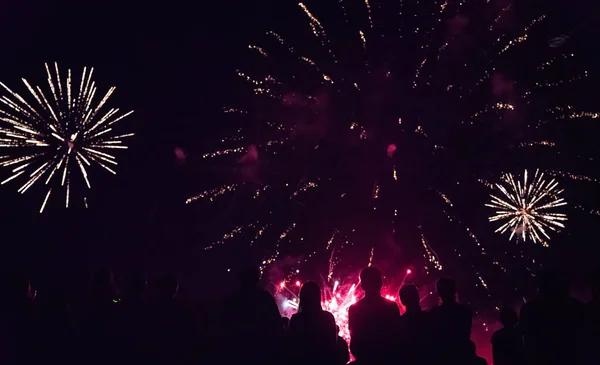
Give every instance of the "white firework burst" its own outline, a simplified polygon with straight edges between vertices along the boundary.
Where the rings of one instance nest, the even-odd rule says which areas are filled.
[[[510,240],[514,237],[520,238],[524,241],[530,239],[535,243],[540,242],[547,247],[546,241],[550,239],[547,230],[555,231],[566,226],[562,223],[568,220],[565,213],[550,212],[550,210],[568,204],[561,196],[564,190],[558,188],[558,183],[555,179],[544,181],[544,174],[537,169],[532,180],[528,181],[528,171],[525,170],[522,182],[516,180],[512,174],[506,174],[503,178],[505,184],[495,184],[496,188],[504,195],[500,197],[491,193],[491,201],[486,206],[496,209],[495,214],[488,219],[492,222],[497,221],[505,222],[495,231],[501,233],[510,232]]]
[[[94,99],[97,91],[96,82],[91,80],[94,70],[84,67],[80,82],[73,85],[71,69],[67,71],[66,83],[62,83],[57,63],[54,63],[54,71],[46,64],[47,79],[50,90],[48,97],[39,86],[32,86],[26,79],[22,80],[35,102],[30,102],[0,82],[0,84],[10,95],[0,97],[0,147],[5,148],[8,154],[0,157],[0,166],[12,168],[12,175],[0,183],[4,184],[21,176],[27,176],[27,181],[17,190],[22,194],[38,181],[42,181],[49,187],[39,213],[43,212],[52,191],[52,187],[58,186],[66,190],[65,207],[69,206],[70,195],[71,173],[74,166],[79,170],[88,188],[91,186],[87,169],[93,162],[115,175],[114,167],[117,163],[112,151],[127,148],[123,143],[124,139],[134,134],[113,135],[113,125],[134,112],[119,114],[119,108],[113,108],[102,114],[101,110],[115,90],[112,86],[97,104]],[[84,196],[86,208],[88,202]]]

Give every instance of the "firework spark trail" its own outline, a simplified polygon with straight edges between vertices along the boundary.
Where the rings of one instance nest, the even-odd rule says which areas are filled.
[[[584,207],[580,205],[575,205],[576,208],[589,214],[597,216],[600,216],[600,210],[594,209],[589,209]]]
[[[363,48],[366,49],[367,47],[367,42],[364,32],[361,30],[359,30],[359,34],[361,39]]]
[[[529,32],[532,27],[536,24],[546,19],[547,15],[543,14],[537,18],[532,21],[524,30],[523,35],[520,36],[508,42],[508,43],[499,53],[499,55],[504,53],[510,49],[512,47],[527,40],[529,36]]]
[[[343,12],[344,18],[346,23],[348,23],[347,11],[344,5],[344,1],[346,0],[338,0],[338,2]]]
[[[270,31],[266,34],[275,37],[280,45],[284,46],[288,49],[289,53],[296,57],[300,61],[309,65],[313,67],[315,71],[319,73],[324,81],[326,81],[330,83],[334,83],[330,76],[323,73],[315,62],[308,57],[298,55],[293,47],[287,46],[284,39],[279,34],[272,31]],[[246,78],[247,81],[252,81],[248,78]]]
[[[371,30],[372,28],[373,30],[373,25],[372,14],[371,7],[369,1],[370,0],[364,0],[366,6],[368,18]]]
[[[215,247],[215,246],[224,244],[226,241],[241,233],[244,228],[243,226],[237,226],[229,232],[223,235],[224,236],[220,239],[205,247],[204,250],[209,250]]]
[[[451,207],[453,207],[453,204],[451,200],[443,193],[438,191],[438,193],[440,196],[445,202],[445,203]]]
[[[470,229],[467,225],[466,225],[460,220],[445,210],[442,210],[447,217],[450,222],[455,222],[463,227],[475,243],[483,256],[487,255],[486,251],[477,237]],[[438,192],[440,196],[449,207],[454,207],[451,201],[444,193]]]
[[[314,35],[320,40],[322,46],[326,47],[334,62],[334,63],[338,63],[337,62],[335,55],[330,47],[330,43],[324,28],[321,23],[310,11],[301,1],[298,5],[299,5],[310,20],[310,23],[309,23]]]
[[[546,70],[556,63],[557,61],[567,59],[574,57],[575,57],[575,53],[571,53],[567,54],[563,54],[554,57],[548,61],[543,62],[540,66],[537,67],[537,70],[540,71]]]
[[[413,88],[417,88],[418,84],[417,81],[419,78],[421,72],[427,60],[427,58],[424,58],[419,65],[415,73],[415,77],[413,83]]]
[[[551,176],[567,178],[577,181],[584,181],[589,182],[600,183],[600,179],[591,178],[591,177],[585,175],[573,174],[572,173],[555,170],[550,170],[546,171],[546,173]]]
[[[579,119],[583,118],[598,119],[600,118],[600,113],[596,112],[588,112],[582,111],[584,112],[577,112],[564,116],[558,119]]]
[[[84,67],[78,90],[73,85],[72,72],[68,69],[66,81],[63,86],[57,62],[52,70],[46,63],[45,66],[50,93],[48,98],[40,86],[34,86],[25,79],[21,79],[36,103],[30,104],[20,95],[1,82],[0,85],[8,92],[9,96],[1,96],[0,101],[5,107],[0,110],[0,121],[6,123],[7,128],[0,127],[0,147],[10,147],[13,153],[23,155],[0,162],[0,166],[16,165],[13,171],[14,175],[4,181],[9,181],[30,170],[29,179],[18,191],[22,194],[48,173],[44,184],[51,186],[54,182],[53,177],[58,176],[59,185],[66,189],[65,206],[69,206],[71,190],[71,170],[77,164],[87,185],[91,187],[86,170],[81,163],[81,159],[90,167],[90,160],[111,173],[117,173],[104,163],[117,165],[115,156],[102,150],[127,149],[122,140],[135,134],[110,135],[114,124],[131,115],[133,111],[118,115],[119,109],[112,108],[102,115],[100,111],[115,91],[115,87],[111,87],[97,105],[92,105],[97,88],[92,78],[94,70]],[[40,213],[44,210],[50,196],[51,187],[45,197]]]
[[[541,141],[522,142],[517,146],[521,148],[531,147],[535,147],[540,146],[554,148],[552,147],[556,147],[556,144],[553,142],[545,140]]]
[[[257,198],[263,193],[272,187],[270,185],[266,185],[260,188],[256,189],[253,197],[256,199]]]
[[[331,252],[329,260],[328,274],[327,277],[328,282],[331,281],[334,273],[335,265],[334,261],[335,249],[332,249]]]
[[[264,50],[262,47],[257,46],[253,45],[249,45],[248,48],[251,49],[255,50],[265,57],[268,57],[268,55]]]
[[[265,224],[257,229],[257,231],[254,237],[250,242],[250,246],[252,246],[264,233],[267,228],[271,226],[270,224]],[[258,222],[257,223],[258,225]]]
[[[337,229],[335,229],[331,237],[328,241],[326,246],[326,250],[329,250],[332,244],[333,243],[336,236],[339,232]]]
[[[495,214],[489,218],[490,222],[508,220],[495,231],[502,233],[510,231],[510,240],[518,233],[524,241],[529,238],[535,243],[540,242],[547,247],[547,242],[540,235],[544,236],[548,241],[550,238],[545,229],[555,230],[566,227],[563,222],[567,220],[567,214],[548,212],[548,210],[568,204],[560,196],[563,191],[558,189],[558,183],[554,179],[548,182],[543,179],[544,175],[537,170],[532,180],[528,182],[528,173],[525,169],[523,183],[515,180],[513,174],[508,174],[504,177],[509,189],[499,183],[495,185],[503,194],[502,198],[491,193],[491,203],[486,204],[486,206],[496,209]]]
[[[290,199],[292,199],[298,196],[301,192],[305,192],[309,190],[310,189],[319,187],[317,186],[319,185],[315,182],[309,181],[310,182],[303,183],[290,197]]]
[[[492,110],[496,111],[501,110],[515,111],[515,106],[511,104],[498,102],[499,103],[496,103],[491,105],[487,105],[481,110],[472,115],[470,119],[470,124],[472,125],[476,119],[480,117],[482,115]],[[460,123],[467,123],[464,121]]]
[[[547,18],[547,14],[543,14],[530,22],[528,26],[525,27],[523,31],[523,35],[520,36],[511,40],[499,51],[498,56],[505,53],[517,44],[525,42],[529,36],[529,32],[533,26]],[[496,68],[491,65],[494,59],[490,57],[488,63],[488,68],[485,69],[482,77],[475,83],[475,87],[469,90],[469,92],[473,92],[475,90],[490,78],[491,74]],[[497,37],[494,43],[494,46],[498,45],[504,38],[506,34],[502,34]],[[496,20],[490,27],[490,31],[493,30],[493,26],[500,20],[503,13],[501,13]],[[506,7],[510,8],[510,5]],[[504,8],[502,12],[505,12]],[[507,11],[510,9],[505,9]]]
[[[587,71],[582,72],[584,73],[579,74],[568,79],[565,79],[552,82],[548,81],[542,82],[536,82],[535,87],[534,89],[538,89],[551,87],[555,87],[560,85],[573,83],[577,81],[580,81],[585,79],[590,76],[589,75]]]
[[[223,112],[226,113],[232,113],[243,114],[247,114],[248,112],[248,111],[243,109],[237,108],[231,108],[223,107]]]
[[[205,152],[202,156],[203,159],[212,159],[216,157],[224,156],[232,154],[238,154],[244,152],[248,152],[251,146],[247,147],[240,146],[235,148],[229,148],[206,153]],[[284,144],[287,139],[281,140],[272,140],[268,141],[264,144],[258,146],[266,149],[273,146],[280,145]]]
[[[273,251],[266,259],[262,261],[262,263],[259,268],[262,276],[263,272],[264,274],[264,269],[278,258],[280,254],[279,248],[282,241],[293,231],[296,226],[296,223],[292,223],[280,236],[276,243],[275,247]]]
[[[585,118],[596,119],[600,118],[600,113],[596,112],[582,111],[577,112],[573,111],[574,107],[571,105],[567,105],[566,107],[556,106],[558,107],[551,108],[546,111],[556,116],[557,119],[581,119]]]
[[[438,61],[439,61],[443,52],[445,51],[449,44],[449,42],[445,42],[438,50],[437,55],[436,57]]]
[[[430,245],[422,231],[421,233],[421,242],[423,246],[424,250],[424,257],[426,260],[426,262],[433,264],[434,268],[440,271],[444,268],[439,260],[439,257],[435,251]],[[425,267],[427,273],[429,273],[428,264]]]
[[[496,26],[502,18],[510,9],[512,5],[513,4],[508,4],[508,5],[501,9],[501,11],[494,20],[492,24],[489,27],[489,31],[492,32],[494,28],[495,24]]]
[[[197,200],[207,198],[212,202],[216,198],[225,194],[229,192],[235,191],[239,185],[237,184],[233,184],[229,185],[225,185],[221,187],[213,189],[207,190],[194,196],[187,199],[185,203],[188,204]]]
[[[472,232],[470,228],[459,219],[451,214],[447,210],[442,210],[450,222],[454,222],[461,226],[467,233],[476,245],[481,255],[486,257],[488,256],[484,246],[481,243],[476,235]],[[437,192],[440,196],[449,207],[454,207],[452,202],[443,192]],[[479,280],[484,288],[488,291],[488,286],[477,269],[473,266]],[[496,260],[490,257],[491,264],[498,266],[505,272],[506,272],[505,268]],[[460,257],[462,256],[459,254],[457,255]]]

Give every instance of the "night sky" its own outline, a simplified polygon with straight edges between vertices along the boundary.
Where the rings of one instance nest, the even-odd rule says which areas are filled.
[[[18,184],[0,186],[1,262],[5,267],[24,269],[33,275],[34,281],[42,282],[50,277],[59,277],[75,286],[84,284],[92,273],[101,267],[111,267],[118,273],[145,271],[152,275],[167,271],[176,272],[191,293],[195,287],[215,288],[215,280],[226,280],[224,256],[204,254],[202,248],[207,242],[206,213],[184,206],[185,199],[199,190],[197,186],[208,186],[216,178],[200,167],[200,154],[206,151],[205,144],[228,127],[223,125],[220,111],[235,87],[235,70],[244,60],[244,49],[254,36],[270,29],[272,23],[285,30],[285,20],[280,15],[297,6],[295,2],[217,0],[200,7],[203,2],[163,2],[160,7],[146,2],[94,1],[31,1],[5,2],[0,7],[0,33],[2,37],[0,80],[20,91],[20,78],[24,77],[39,84],[45,83],[44,62],[58,61],[63,69],[70,68],[79,73],[84,65],[95,67],[95,79],[102,91],[117,85],[111,104],[123,109],[135,109],[134,115],[124,122],[124,132],[136,132],[128,150],[119,154],[118,174],[114,176],[100,169],[92,169],[92,189],[88,197],[90,208],[86,210],[80,200],[66,211],[58,199],[51,201],[43,215],[38,212],[45,190],[32,188],[23,196],[16,192]],[[571,223],[578,229],[557,240],[562,247],[558,255],[566,262],[565,267],[590,266],[599,256],[596,216],[580,223]],[[598,14],[598,6],[590,1],[576,0],[549,6],[552,14],[563,14],[553,21],[557,34],[573,29]],[[599,24],[597,20],[578,32],[574,41],[591,66],[600,60],[598,49]],[[581,97],[598,106],[596,89],[582,90]],[[188,154],[187,163],[179,165],[173,153],[178,146]],[[516,4],[518,11],[529,12],[532,3],[549,3],[535,0],[529,5]],[[591,207],[600,208],[596,197],[590,197]],[[592,155],[600,159],[597,148],[590,148]],[[597,133],[599,128],[591,128],[588,133]]]

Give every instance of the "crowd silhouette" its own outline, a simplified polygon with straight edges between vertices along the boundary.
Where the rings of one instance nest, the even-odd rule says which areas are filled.
[[[441,303],[429,311],[423,311],[417,287],[409,284],[402,286],[398,293],[404,314],[396,303],[381,296],[382,275],[376,267],[367,267],[360,272],[360,284],[365,296],[348,309],[348,323],[351,339],[349,344],[341,337],[333,315],[322,309],[321,290],[317,283],[308,281],[300,288],[298,312],[290,318],[282,317],[271,294],[259,288],[259,272],[252,268],[238,272],[236,291],[212,305],[194,308],[178,299],[179,282],[172,276],[162,276],[148,283],[144,275],[133,275],[124,280],[121,290],[117,290],[111,271],[100,271],[91,282],[86,311],[76,316],[70,308],[67,294],[60,285],[47,285],[35,292],[25,275],[2,274],[2,291],[5,295],[0,303],[0,364],[7,364],[218,364],[323,364],[338,365],[347,364],[353,355],[353,365],[399,364],[408,365],[449,364],[482,365],[488,363],[476,354],[475,344],[471,340],[472,311],[457,301],[456,283],[450,278],[440,278],[435,285]],[[520,319],[514,309],[507,307],[499,310],[499,320],[503,327],[492,335],[493,361],[495,365],[600,364],[600,278],[597,274],[592,282],[593,301],[585,304],[569,296],[568,288],[556,271],[549,270],[538,275],[538,295],[521,308]]]

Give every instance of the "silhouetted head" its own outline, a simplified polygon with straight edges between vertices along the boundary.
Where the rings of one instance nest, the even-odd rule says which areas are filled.
[[[452,302],[456,301],[456,285],[454,280],[450,278],[444,277],[437,280],[436,287],[439,296],[443,302]]]
[[[515,310],[509,307],[505,307],[503,308],[502,308],[499,315],[499,319],[503,326],[506,327],[515,327],[518,321],[518,316]]]
[[[238,286],[243,289],[255,289],[260,279],[260,272],[256,267],[247,266],[240,269],[237,273],[237,278]]]
[[[367,267],[362,270],[360,274],[360,283],[361,287],[367,295],[374,294],[380,295],[380,293],[382,286],[382,277],[381,273],[377,268],[373,267]]]
[[[315,283],[311,281],[307,281],[301,288],[299,296],[300,300],[299,305],[299,312],[313,312],[322,310],[321,303],[321,298],[320,287]]]
[[[418,289],[415,285],[404,285],[399,291],[399,295],[402,305],[408,308],[414,308],[419,306],[420,300]]]
[[[111,301],[116,298],[117,293],[113,275],[111,271],[106,269],[102,269],[96,273],[92,281],[91,290],[92,299],[96,302],[107,302]]]
[[[538,288],[540,295],[547,297],[555,297],[565,295],[568,291],[567,287],[561,278],[559,271],[555,269],[545,269],[538,277]]]
[[[155,294],[158,299],[164,301],[169,301],[175,298],[177,294],[179,288],[179,284],[177,279],[171,275],[163,275],[155,280],[154,287]]]

